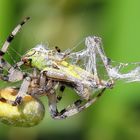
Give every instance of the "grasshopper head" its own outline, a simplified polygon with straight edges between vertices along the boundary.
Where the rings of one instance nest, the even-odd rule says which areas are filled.
[[[48,49],[46,48],[42,45],[38,45],[37,47],[31,49],[23,56],[21,60],[25,63],[24,64],[29,66],[34,67],[41,69],[42,69],[43,65],[44,66],[46,59],[47,61],[46,57],[47,59]]]

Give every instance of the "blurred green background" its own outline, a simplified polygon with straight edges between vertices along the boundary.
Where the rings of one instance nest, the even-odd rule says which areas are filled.
[[[40,43],[47,44],[51,47],[58,46],[64,50],[72,47],[79,42],[85,37],[91,35],[96,35],[102,37],[105,51],[108,57],[116,61],[129,62],[140,61],[139,53],[140,49],[140,37],[140,0],[119,0],[115,1],[111,0],[37,0],[33,1],[25,0],[0,0],[0,44],[2,45],[7,36],[18,22],[26,16],[30,16],[31,20],[18,35],[11,46],[21,54],[23,54],[29,49]],[[43,121],[39,125],[32,128],[18,128],[10,127],[0,123],[0,140],[56,140],[100,140],[140,140],[140,83],[119,84],[118,82],[114,89],[106,91],[106,94],[94,105],[77,115],[68,119],[61,121],[54,120],[49,116],[46,98],[42,100],[46,105],[46,115]],[[13,54],[13,56],[17,61],[20,58]]]

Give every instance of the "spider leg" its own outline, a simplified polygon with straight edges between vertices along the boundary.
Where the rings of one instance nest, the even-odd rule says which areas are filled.
[[[18,90],[18,95],[17,93],[15,101],[7,100],[9,99],[5,100],[5,103],[6,102],[14,106],[15,106],[21,103],[23,99],[27,94],[29,89],[30,81],[31,83],[31,78],[29,77],[25,77],[19,89]],[[13,88],[14,90],[14,87]],[[3,99],[2,100],[4,101]]]
[[[94,103],[99,99],[105,90],[105,87],[97,96],[90,99],[84,103],[84,100],[80,99],[75,102],[71,105],[70,105],[64,109],[59,112],[58,112],[57,108],[56,99],[56,95],[54,94],[52,94],[48,97],[49,101],[49,108],[52,118],[57,119],[64,119],[68,117],[72,116],[80,112]]]
[[[17,62],[14,66],[10,66],[6,61],[4,64],[2,68],[0,65],[0,80],[2,80],[8,82],[14,82],[22,80],[26,74],[26,73],[21,71],[20,68],[20,66],[24,63],[21,61],[19,62]],[[4,73],[5,71],[6,73],[7,74]]]
[[[22,62],[20,62],[14,65],[16,66],[12,67],[9,63],[5,61],[3,57],[7,50],[10,44],[16,35],[20,30],[22,26],[23,25],[24,25],[29,18],[30,17],[26,17],[21,23],[16,26],[12,32],[8,37],[4,44],[3,45],[0,51],[0,79],[6,81],[15,81],[13,80],[12,79],[19,76],[19,77],[21,77],[16,79],[21,79],[21,78],[23,74],[18,70],[16,68],[20,66]],[[4,70],[8,71],[9,75],[7,76],[6,77],[3,73]]]
[[[29,77],[25,77],[22,83],[17,95],[15,100],[13,104],[15,106],[21,103],[23,98],[26,96],[24,95],[27,95],[28,90],[31,80],[31,78]]]
[[[39,84],[41,88],[44,92],[47,92],[53,88],[56,89],[58,88],[59,82],[53,81],[52,79],[48,79],[44,73],[45,72],[41,73]]]
[[[14,82],[19,81],[23,79],[24,75],[26,75],[26,73],[25,73],[21,71],[20,72],[20,67],[23,63],[24,62],[19,62],[14,65],[15,66],[10,66],[6,61],[3,67],[0,66],[0,80],[6,81],[9,82]],[[8,74],[3,73],[5,72]]]
[[[50,90],[50,94],[46,97],[48,97],[49,111],[51,115],[52,119],[53,118],[58,115],[57,104],[57,97],[55,91],[56,90]]]
[[[47,95],[51,97],[49,98],[54,98],[54,94],[55,94],[57,93],[55,92],[57,89],[60,83],[59,82],[51,81],[53,80],[48,80],[47,84],[45,86],[45,92],[48,92],[49,90],[49,95]],[[57,103],[62,99],[62,95],[65,88],[65,86],[61,85],[59,90],[60,90],[58,94],[56,95],[55,95],[56,101],[57,99],[56,103]],[[53,94],[53,97],[50,96],[50,94]]]
[[[26,17],[21,23],[16,26],[12,32],[8,37],[1,49],[0,52],[0,56],[3,56],[7,50],[10,44],[16,35],[20,30],[23,25],[30,19],[30,17]]]

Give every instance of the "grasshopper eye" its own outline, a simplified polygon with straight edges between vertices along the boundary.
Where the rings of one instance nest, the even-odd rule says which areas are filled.
[[[31,58],[23,57],[22,60],[24,63],[24,64],[28,65],[31,65],[32,61],[32,59]]]
[[[32,61],[32,59],[30,57],[28,60],[28,64],[31,65]]]

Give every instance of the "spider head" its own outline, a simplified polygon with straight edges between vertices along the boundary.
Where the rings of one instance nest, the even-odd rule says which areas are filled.
[[[44,46],[40,45],[39,45],[36,47],[31,49],[23,56],[21,60],[23,61],[25,65],[38,68],[39,69],[43,69],[44,67],[44,66],[48,52],[48,51]]]

